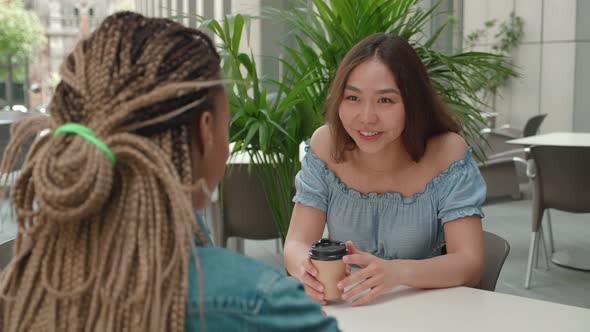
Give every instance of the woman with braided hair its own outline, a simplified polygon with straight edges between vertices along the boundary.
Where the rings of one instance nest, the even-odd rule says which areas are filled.
[[[228,126],[230,117],[220,75],[220,59],[210,39],[203,33],[166,19],[147,18],[135,13],[125,12],[109,16],[91,36],[78,44],[60,68],[61,80],[50,104],[51,116],[31,117],[13,125],[9,144],[0,165],[0,178],[12,170],[22,145],[32,137],[37,137],[26,157],[19,176],[10,193],[18,225],[13,259],[0,275],[0,331],[132,331],[337,330],[335,319],[321,315],[320,306],[306,297],[301,284],[268,266],[223,249],[210,246],[202,221],[193,208],[201,210],[208,204],[208,194],[222,178],[228,154]]]

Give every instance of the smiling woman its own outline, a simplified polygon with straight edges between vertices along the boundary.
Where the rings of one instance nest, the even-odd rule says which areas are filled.
[[[374,152],[383,149],[383,144],[400,136],[403,132],[405,121],[405,113],[400,92],[393,76],[386,66],[380,61],[373,59],[359,64],[351,73],[345,87],[343,99],[340,105],[339,121],[349,137],[353,139],[356,144],[362,144],[364,148]],[[374,142],[379,144],[365,144],[365,142]]]
[[[318,271],[306,255],[311,244],[319,240],[326,225],[333,240],[346,242],[349,254],[342,259],[345,263],[358,265],[362,269],[340,281],[338,286],[342,289],[358,284],[345,292],[343,298],[350,298],[370,289],[367,294],[357,299],[353,304],[364,304],[399,284],[420,288],[437,288],[464,285],[476,285],[479,281],[483,264],[482,227],[480,206],[485,196],[485,184],[471,155],[471,149],[460,135],[461,128],[447,110],[433,87],[425,67],[410,44],[401,37],[380,33],[366,38],[350,50],[339,65],[326,102],[326,124],[315,132],[296,179],[297,192],[294,198],[295,206],[285,244],[285,262],[289,272],[304,282],[307,294],[325,304],[324,287],[316,278]],[[441,255],[441,248],[446,245],[447,255]]]
[[[427,138],[446,132],[459,133],[460,127],[450,114],[433,88],[425,67],[412,47],[403,38],[384,34],[375,34],[364,39],[347,54],[340,64],[334,80],[331,86],[326,109],[326,120],[330,126],[335,144],[334,160],[342,161],[344,151],[356,148],[352,128],[346,128],[347,124],[354,112],[358,112],[360,107],[366,107],[367,115],[373,114],[369,110],[371,105],[379,104],[375,109],[379,111],[389,110],[386,115],[378,111],[374,114],[382,114],[377,121],[382,126],[398,125],[398,133],[391,133],[396,137],[401,136],[404,145],[414,162],[420,160],[426,148]],[[352,107],[349,102],[355,103],[358,107]],[[362,96],[365,100],[360,100]]]

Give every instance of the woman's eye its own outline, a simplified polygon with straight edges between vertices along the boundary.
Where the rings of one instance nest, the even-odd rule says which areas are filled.
[[[348,96],[347,95],[346,100],[354,101],[358,101],[359,100],[358,97],[354,96]]]
[[[379,103],[393,103],[393,100],[390,98],[383,97],[379,99],[378,102]]]

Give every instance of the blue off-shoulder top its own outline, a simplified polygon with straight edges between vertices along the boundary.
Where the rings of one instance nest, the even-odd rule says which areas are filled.
[[[486,185],[472,156],[472,147],[468,148],[462,160],[455,161],[444,171],[433,178],[422,190],[409,197],[404,197],[398,192],[374,193],[363,194],[342,182],[310,148],[308,141],[301,169],[296,176],[296,192],[293,202],[316,208],[325,212],[329,235],[333,240],[344,241],[352,240],[359,249],[373,254],[384,259],[425,259],[440,255],[441,249],[445,243],[443,225],[447,222],[467,216],[476,215],[484,217],[481,207],[486,195]]]

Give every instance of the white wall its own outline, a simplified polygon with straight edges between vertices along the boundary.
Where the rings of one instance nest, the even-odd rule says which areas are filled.
[[[239,14],[255,16],[261,16],[260,6],[261,6],[260,0],[232,0],[231,7],[231,14]],[[250,32],[250,48],[255,56],[260,55],[261,53],[261,25],[259,20],[252,20],[250,24],[251,29]],[[244,39],[240,46],[240,51],[250,53]],[[248,35],[244,34],[244,38]],[[259,63],[259,59],[257,59],[257,63]]]
[[[590,118],[581,113],[580,99],[573,93],[580,90],[581,75],[576,76],[576,71],[582,69],[584,62],[589,62],[588,41],[584,41],[579,31],[581,24],[575,19],[590,16],[590,6],[578,5],[587,0],[464,0],[464,34],[482,27],[486,20],[496,19],[500,21],[506,20],[512,11],[524,19],[524,33],[522,44],[513,52],[512,57],[523,78],[511,80],[502,91],[502,97],[496,100],[496,111],[500,113],[497,124],[508,123],[516,127],[522,127],[530,116],[541,113],[549,113],[541,128],[541,132],[581,130],[590,130],[590,126],[574,126],[575,119]],[[478,49],[489,51],[492,37],[478,45]],[[589,12],[584,15],[577,13],[578,8]],[[584,51],[579,50],[584,47]]]
[[[579,0],[577,8],[576,29],[576,70],[574,100],[574,131],[585,132],[590,132],[590,65],[590,20],[587,19],[590,15],[590,1],[584,0]]]

